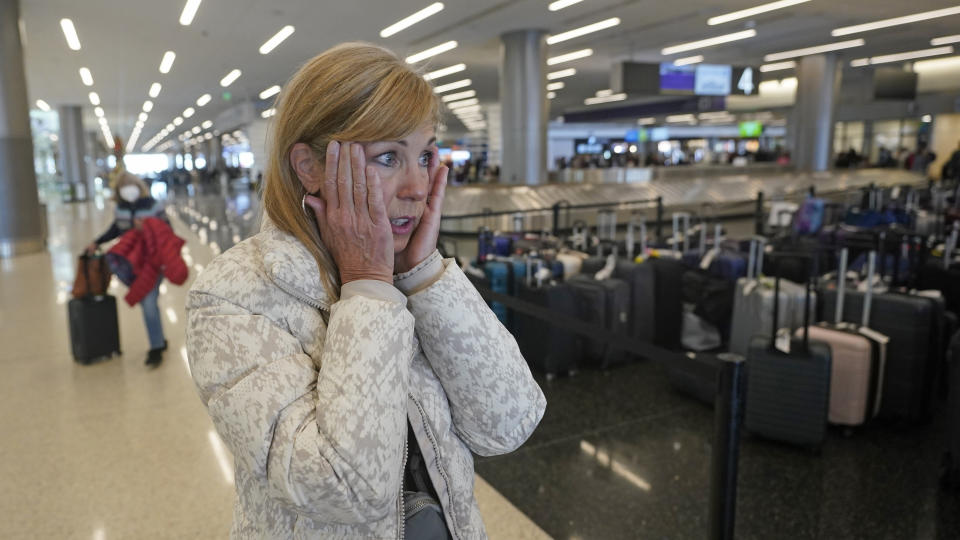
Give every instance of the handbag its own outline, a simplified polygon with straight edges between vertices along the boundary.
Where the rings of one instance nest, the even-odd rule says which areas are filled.
[[[85,253],[79,255],[76,274],[71,296],[78,299],[93,296],[106,296],[111,277],[111,272],[102,253],[98,252],[92,255]]]
[[[408,452],[404,474],[406,486],[414,490],[409,491],[405,490],[403,494],[404,515],[405,519],[404,528],[404,537],[413,540],[451,540],[442,510],[426,470],[424,459],[421,453],[412,428],[408,422]]]

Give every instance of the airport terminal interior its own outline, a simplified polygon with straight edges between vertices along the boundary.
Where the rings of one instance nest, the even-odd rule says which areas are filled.
[[[344,2],[297,0],[0,0],[0,517],[0,539],[412,538],[495,539],[956,539],[960,537],[960,7],[959,0],[715,0],[355,0]],[[382,193],[424,214],[377,222],[375,202],[348,207],[405,248],[380,282],[346,273],[351,259],[375,260],[361,226],[335,220],[328,189],[339,187],[341,213],[348,176],[357,201],[390,165]],[[353,141],[396,148],[351,169],[332,126],[381,125],[415,116],[414,100],[434,106],[404,132]],[[295,263],[292,253],[309,262],[300,282],[337,285],[337,302],[325,305],[277,275]],[[392,324],[411,340],[410,357],[381,347],[374,334]],[[307,190],[308,164],[328,164],[320,191]],[[441,297],[450,314],[475,306],[463,321],[422,307]],[[236,271],[249,255],[262,249],[264,270]],[[408,399],[388,379],[409,366]],[[261,280],[276,292],[268,302],[249,300]],[[362,62],[387,57],[389,79]],[[423,408],[414,380],[437,392]],[[389,394],[397,399],[368,415],[358,413]],[[216,298],[224,312],[208,316],[202,304]],[[438,319],[455,335],[433,341]],[[270,356],[293,342],[295,351],[281,361]],[[416,136],[433,136],[420,156]],[[332,247],[343,230],[356,235]]]

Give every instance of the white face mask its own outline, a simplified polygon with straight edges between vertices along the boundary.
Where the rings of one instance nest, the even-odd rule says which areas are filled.
[[[137,186],[133,185],[126,185],[119,188],[119,194],[122,199],[128,202],[135,202],[140,196],[140,190]]]

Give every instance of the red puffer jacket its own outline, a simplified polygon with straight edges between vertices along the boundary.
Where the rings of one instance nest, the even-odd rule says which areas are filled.
[[[174,284],[180,285],[185,282],[189,274],[187,266],[180,253],[185,241],[176,235],[167,223],[157,218],[145,218],[140,229],[132,229],[124,234],[115,246],[109,250],[108,255],[123,258],[133,271],[133,279],[129,286],[129,291],[124,299],[131,306],[136,305],[152,290],[161,274]]]

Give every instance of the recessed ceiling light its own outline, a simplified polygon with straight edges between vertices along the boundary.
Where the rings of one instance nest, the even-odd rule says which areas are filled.
[[[464,71],[466,68],[465,64],[462,63],[444,68],[428,73],[423,76],[424,79],[429,81],[448,75]]]
[[[179,23],[184,26],[187,26],[191,24],[202,0],[187,0],[179,19]]]
[[[202,130],[200,126],[194,126],[191,130],[192,134],[199,134]]]
[[[162,87],[160,83],[154,82],[151,86],[149,90],[148,95],[152,98],[156,98],[161,91]]]
[[[753,28],[747,30],[723,35],[696,41],[680,44],[661,49],[661,54],[668,55],[709,47],[717,45],[750,38],[754,37],[758,34]]]
[[[281,87],[279,85],[275,85],[266,89],[259,94],[260,99],[264,100],[272,96],[277,94],[281,91]]]
[[[578,3],[583,0],[557,0],[548,5],[548,11],[558,11],[565,8]]]
[[[796,67],[796,61],[787,61],[785,62],[774,63],[761,65],[759,68],[760,72],[770,72],[783,70],[792,69]]]
[[[295,29],[292,25],[285,26],[273,36],[264,43],[259,49],[260,54],[265,55],[269,53],[273,50],[287,38],[294,33]]]
[[[242,73],[239,69],[235,69],[230,72],[224,77],[220,81],[220,85],[225,88],[228,87],[240,77]]]
[[[60,20],[60,24],[69,48],[74,51],[78,51],[82,48],[74,25],[71,19],[64,18]]]
[[[95,92],[91,92],[87,95],[92,105],[97,106],[101,104],[99,95]]]
[[[576,75],[577,69],[572,68],[565,69],[548,73],[547,78],[549,80],[553,80],[557,79],[564,78]]]
[[[753,16],[807,2],[811,0],[781,0],[750,8],[729,13],[711,18],[707,20],[708,25],[716,25]]]
[[[462,88],[469,87],[472,83],[471,78],[462,80],[435,87],[434,92],[438,94],[441,94],[445,92]]]
[[[575,29],[555,35],[548,36],[546,39],[548,45],[559,43],[585,35],[616,26],[620,24],[621,20],[617,16]]]
[[[202,129],[209,129],[211,126],[212,128],[213,123],[211,120],[207,120],[201,123],[201,125]]]
[[[94,108],[95,115],[99,118],[104,117],[105,115],[103,108],[98,106]]]
[[[863,24],[845,27],[837,28],[831,31],[831,35],[836,37],[854,34],[884,28],[912,23],[954,15],[960,14],[960,6],[956,6],[947,8],[877,21]]]
[[[152,110],[153,106],[154,105],[152,101],[148,100],[146,100],[143,105],[142,110],[145,112],[149,112]]]
[[[690,65],[699,63],[703,62],[704,58],[702,55],[698,55],[689,57],[679,58],[673,61],[673,64],[676,66]]]
[[[612,90],[613,89],[601,89],[603,90],[598,90],[595,94],[596,97],[606,97],[610,96],[614,94]]]
[[[476,96],[476,90],[469,90],[467,91],[461,92],[447,95],[442,97],[442,102],[447,103],[469,98],[472,98]]]
[[[37,107],[41,110],[45,112],[49,112],[51,109],[48,103],[41,99],[38,99],[36,102]]]
[[[459,44],[455,41],[451,40],[407,57],[405,61],[410,64],[413,64],[434,56],[438,55],[456,48]]]
[[[557,94],[555,94],[557,93],[552,91],[547,93],[547,98],[552,100],[552,99],[556,98]]]
[[[212,98],[210,94],[204,94],[204,95],[199,98],[198,98],[196,102],[197,106],[201,107],[205,105],[210,102]]]
[[[557,81],[557,82],[548,83],[546,86],[547,91],[553,91],[562,89],[565,87],[565,83],[561,81]]]
[[[584,105],[592,105],[605,103],[625,100],[627,96],[625,93],[619,93],[617,94],[613,94],[608,96],[588,98],[584,100]]]
[[[478,99],[473,98],[460,101],[458,101],[447,103],[447,107],[452,110],[458,109],[464,107],[475,105],[479,103]]]
[[[931,46],[936,46],[945,45],[953,43],[960,43],[960,34],[955,35],[947,36],[931,39]]]
[[[866,65],[870,65],[899,62],[921,58],[950,54],[954,53],[954,48],[951,46],[942,47],[901,53],[875,56],[868,59],[859,59],[851,62],[851,67],[862,67]]]
[[[178,116],[172,120],[172,124],[174,124],[174,126],[180,126],[183,122],[184,121],[182,117]]]
[[[195,108],[189,107],[188,108],[184,110],[182,114],[183,118],[189,118],[193,116],[195,112]]]
[[[593,54],[593,50],[588,48],[552,57],[547,59],[547,64],[552,66],[558,64],[583,58],[591,56]]]
[[[138,117],[139,120],[143,122],[144,122],[147,120],[148,116],[149,115],[145,112],[141,112]]]
[[[771,62],[804,56],[845,49],[859,47],[865,45],[864,39],[856,39],[847,41],[787,51],[765,55],[764,61]]]
[[[271,108],[261,112],[261,117],[264,118],[268,118],[274,116],[276,112],[275,108]]]
[[[85,67],[80,67],[79,72],[80,76],[84,85],[89,86],[93,86],[94,82],[91,71]]]
[[[423,9],[383,29],[380,33],[380,38],[386,38],[396,34],[401,31],[443,10],[445,5],[440,2],[436,2]]]
[[[175,59],[177,55],[172,51],[166,51],[163,56],[161,63],[159,67],[159,71],[163,74],[168,73],[171,69]]]

